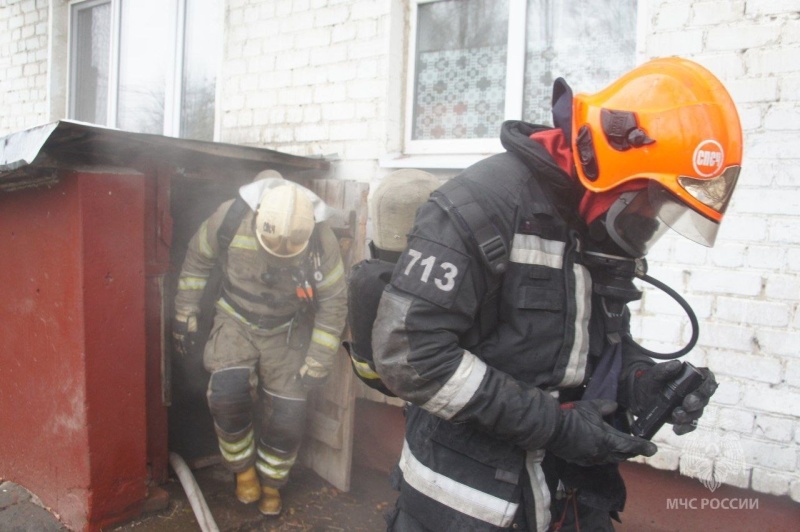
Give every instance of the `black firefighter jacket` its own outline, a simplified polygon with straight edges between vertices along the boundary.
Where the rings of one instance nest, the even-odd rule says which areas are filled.
[[[403,452],[398,466],[403,478],[398,506],[436,531],[493,530],[510,526],[521,509],[530,530],[545,529],[549,523],[550,494],[541,467],[543,448],[554,432],[559,409],[557,391],[564,395],[585,385],[604,345],[601,319],[592,319],[592,277],[579,260],[584,228],[577,218],[578,189],[541,146],[528,138],[539,127],[519,122],[505,122],[500,137],[507,152],[492,156],[467,169],[442,187],[466,187],[492,220],[509,250],[507,269],[499,280],[491,276],[443,209],[430,200],[420,208],[406,248],[383,295],[373,331],[373,348],[377,371],[388,388],[410,403]],[[628,379],[634,361],[642,362],[642,355],[623,351],[622,379]],[[489,317],[491,328],[476,335],[474,330]]]

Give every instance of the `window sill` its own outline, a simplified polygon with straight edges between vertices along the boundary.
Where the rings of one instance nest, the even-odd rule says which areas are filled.
[[[460,170],[468,167],[475,163],[492,155],[492,153],[476,154],[420,154],[414,155],[395,153],[385,155],[379,159],[379,166],[382,168],[393,168],[400,169],[404,168],[425,169],[440,169],[438,170],[451,169]]]

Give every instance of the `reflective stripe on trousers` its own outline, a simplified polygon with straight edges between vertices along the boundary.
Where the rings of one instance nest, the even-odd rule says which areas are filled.
[[[244,463],[249,462],[255,452],[254,430],[250,428],[242,439],[235,441],[227,441],[220,436],[218,430],[218,441],[221,454],[224,460],[229,463]]]
[[[256,467],[260,474],[281,484],[285,483],[289,473],[297,458],[297,451],[284,454],[275,452],[275,450],[259,446],[257,454]]]
[[[510,526],[519,507],[518,503],[507,501],[458,482],[429,468],[417,460],[411,452],[407,441],[405,441],[399,464],[404,480],[413,488],[428,497],[448,506],[456,511],[499,527],[506,527]]]
[[[536,530],[540,532],[545,532],[549,527],[551,518],[550,511],[550,493],[541,464],[545,454],[545,450],[536,450],[526,452],[526,461],[525,463],[535,503],[535,509]],[[529,521],[531,516],[528,516]]]

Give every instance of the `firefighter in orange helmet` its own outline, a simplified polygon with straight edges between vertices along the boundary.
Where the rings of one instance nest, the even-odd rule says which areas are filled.
[[[244,503],[259,502],[259,510],[266,515],[279,515],[282,505],[279,490],[286,482],[300,447],[305,421],[307,391],[324,383],[329,375],[345,323],[347,298],[343,264],[337,240],[327,221],[336,213],[310,190],[283,179],[275,171],[264,171],[253,182],[241,188],[236,199],[223,203],[190,240],[178,283],[173,334],[178,352],[192,352],[201,298],[215,263],[222,263],[222,291],[216,301],[214,323],[203,353],[204,367],[211,373],[207,397],[224,464],[236,475],[236,496]]]
[[[630,335],[628,303],[642,296],[631,280],[646,277],[644,257],[668,227],[706,246],[712,245],[734,188],[742,160],[742,137],[737,112],[727,91],[708,70],[686,59],[664,58],[641,65],[596,94],[574,94],[563,79],[556,80],[553,93],[553,128],[514,121],[503,123],[500,139],[506,151],[480,161],[439,187],[419,210],[390,282],[383,292],[371,336],[375,369],[385,387],[407,403],[405,442],[394,480],[400,492],[390,531],[491,530],[510,528],[529,530],[613,530],[611,519],[624,507],[625,489],[616,464],[633,456],[652,456],[658,448],[648,440],[657,424],[639,432],[639,423],[653,419],[671,423],[676,435],[692,431],[717,386],[713,372],[674,360],[657,364],[654,360],[679,356],[654,353],[637,344]],[[658,402],[667,384],[691,382],[668,404]]]

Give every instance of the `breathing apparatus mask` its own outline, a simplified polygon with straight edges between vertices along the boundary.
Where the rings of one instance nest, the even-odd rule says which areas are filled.
[[[690,352],[696,344],[699,333],[699,324],[691,306],[671,287],[647,274],[647,263],[645,258],[633,258],[605,253],[590,245],[581,255],[582,262],[592,273],[594,292],[601,297],[603,314],[606,324],[608,337],[612,344],[625,341],[635,344],[640,351],[654,359],[667,360],[678,358]],[[634,341],[630,335],[621,333],[621,326],[625,308],[628,303],[641,299],[643,292],[634,285],[634,278],[642,280],[665,292],[681,306],[689,318],[692,328],[692,335],[686,346],[673,353],[660,353],[649,350]]]
[[[692,327],[692,334],[687,346],[673,353],[656,353],[636,344],[639,349],[650,357],[663,360],[679,358],[691,351],[698,339],[698,321],[691,307],[675,290],[647,274],[647,263],[644,257],[656,242],[670,229],[695,242],[709,247],[713,246],[720,223],[710,220],[679,200],[657,183],[649,182],[643,189],[622,192],[605,212],[589,225],[590,242],[583,254],[583,262],[593,273],[595,292],[602,297],[603,309],[607,323],[621,319],[621,311],[627,303],[641,299],[642,292],[633,283],[634,278],[640,279],[667,293],[685,310]],[[739,174],[740,166],[730,166],[706,188],[716,192],[717,201],[715,205],[722,211],[726,208]],[[685,183],[690,183],[692,178],[681,176]],[[627,334],[624,340],[635,343]]]
[[[648,181],[642,190],[624,192],[613,202],[603,217],[604,228],[608,235],[619,248],[631,257],[643,257],[669,228],[686,238],[707,247],[713,247],[720,223],[701,214],[679,199],[657,182]],[[740,166],[730,166],[719,176],[710,180],[700,181],[687,176],[680,176],[678,181],[688,188],[698,181],[697,190],[702,190],[704,201],[714,205],[715,209],[722,215],[726,208],[735,186],[740,170]]]

